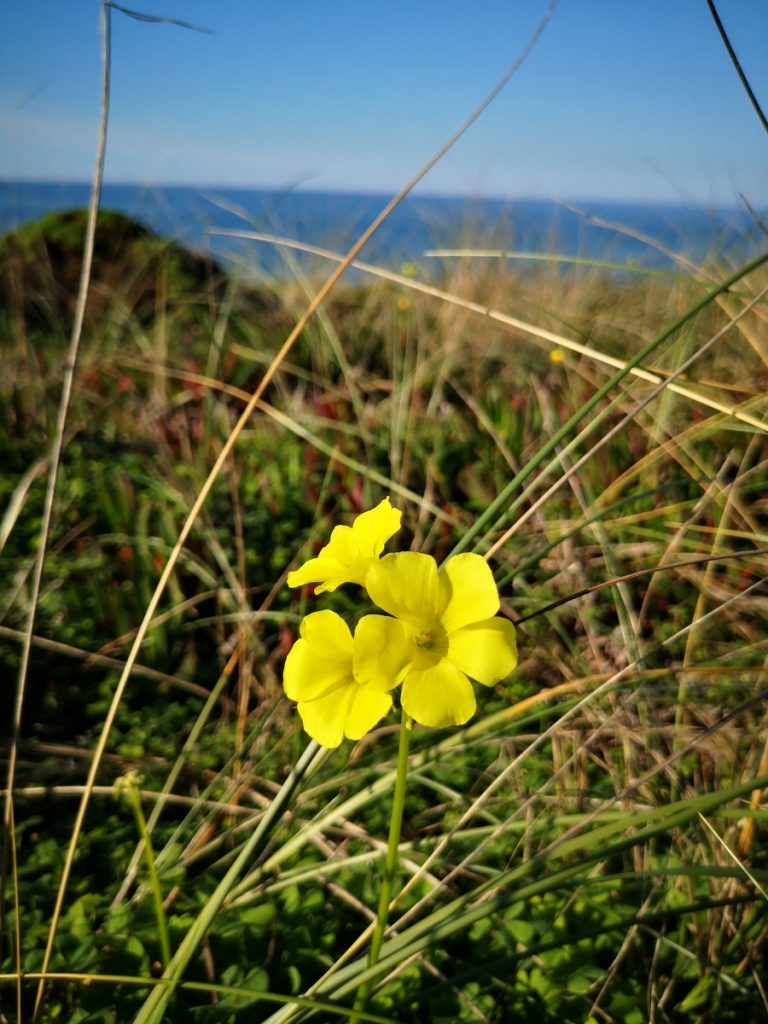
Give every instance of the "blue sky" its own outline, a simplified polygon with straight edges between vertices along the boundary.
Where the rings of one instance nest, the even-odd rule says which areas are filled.
[[[545,11],[545,0],[408,0],[288,0],[280,5],[269,0],[136,0],[135,10],[193,21],[214,34],[137,22],[113,11],[112,105],[105,178],[114,182],[392,192],[408,179],[477,104],[515,58]],[[420,187],[423,192],[464,195],[716,203],[737,201],[739,191],[758,205],[768,202],[768,139],[747,100],[703,0],[562,0],[529,60],[490,109]],[[11,0],[0,12],[0,179],[89,180],[93,170],[100,97],[99,3],[95,0]],[[764,109],[768,108],[768,5],[764,0],[718,0],[718,10]]]

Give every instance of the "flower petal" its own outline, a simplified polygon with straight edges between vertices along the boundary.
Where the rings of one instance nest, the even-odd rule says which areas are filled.
[[[304,640],[300,639],[296,642],[286,658],[283,675],[283,685],[285,693],[291,700],[300,701],[312,700],[337,690],[353,681],[351,658],[345,662],[322,657]]]
[[[353,662],[354,675],[359,684],[382,691],[393,689],[401,680],[415,652],[413,643],[398,620],[384,616],[370,615],[361,618],[355,630]]]
[[[335,612],[328,610],[322,610],[307,615],[301,622],[300,631],[301,637],[307,641],[313,649],[326,657],[351,663],[353,648],[353,640],[352,635],[345,621]]]
[[[308,561],[299,569],[288,573],[287,582],[289,586],[296,587],[315,583],[315,594],[334,591],[341,585],[347,582],[358,582],[352,578],[350,567],[336,560],[322,555]]]
[[[449,634],[447,658],[452,664],[474,679],[487,686],[491,686],[503,679],[513,670],[517,663],[517,654],[515,628],[511,622],[500,617],[494,617],[483,622],[473,623]]]
[[[356,582],[362,585],[367,569],[367,562],[362,563],[355,542],[352,528],[348,526],[338,526],[333,529],[329,543],[322,549],[317,557],[309,560],[297,570],[289,572],[287,582],[289,586],[296,587],[311,583],[319,584],[316,588],[316,592],[333,591],[344,582]]]
[[[352,670],[353,642],[349,628],[341,617],[332,611],[325,610],[308,615],[302,621],[300,628],[301,638],[294,645],[286,658],[283,679],[285,693],[290,699],[300,701],[312,700],[351,682],[353,678]]]
[[[299,569],[290,571],[287,576],[287,584],[291,587],[296,587],[319,581],[323,578],[327,567],[319,557],[310,559],[302,565]]]
[[[438,620],[443,607],[439,577],[435,560],[426,554],[410,552],[399,552],[385,556],[372,566],[366,579],[366,589],[375,604],[417,630],[430,627]]]
[[[385,498],[377,507],[357,516],[351,526],[341,525],[334,528],[329,541],[316,558],[310,559],[297,570],[289,572],[286,583],[292,587],[313,583],[317,583],[316,592],[333,591],[344,583],[356,583],[363,586],[369,569],[379,558],[386,542],[400,527],[402,512],[391,507],[389,498]]]
[[[347,714],[344,729],[345,734],[348,738],[356,740],[361,738],[378,724],[381,719],[389,712],[392,706],[392,699],[389,693],[384,693],[368,687],[357,686]]]
[[[382,552],[385,544],[400,528],[402,513],[391,506],[389,497],[381,501],[377,507],[357,516],[353,523],[352,528],[357,549],[362,557],[378,559]]]
[[[356,692],[359,688],[352,682],[347,686],[339,688],[326,695],[312,700],[298,702],[298,710],[305,730],[315,740],[324,747],[333,748],[339,746],[343,739],[345,727]]]
[[[496,614],[499,609],[499,596],[492,572],[486,561],[478,554],[464,553],[448,559],[440,572],[450,582],[450,596],[441,619],[447,634],[466,625],[486,619]]]
[[[350,564],[359,554],[354,534],[353,528],[345,525],[339,525],[334,527],[327,545],[321,550],[320,557],[325,557],[333,559],[345,564]]]
[[[474,714],[476,703],[472,687],[465,674],[445,660],[441,660],[436,666],[422,671],[412,672],[407,675],[401,692],[401,703],[408,715],[420,724],[437,728],[464,724]]]

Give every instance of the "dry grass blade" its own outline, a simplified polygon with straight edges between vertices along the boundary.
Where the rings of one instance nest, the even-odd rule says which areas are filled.
[[[705,817],[702,814],[698,814],[701,821],[712,835],[734,861],[757,890],[765,901],[768,902],[768,893],[763,887],[750,870],[719,834]]]
[[[12,497],[5,510],[0,526],[0,551],[1,553],[23,508],[26,496],[33,482],[45,469],[49,465],[49,461],[46,457],[35,461],[24,474],[16,488]]]
[[[92,664],[122,670],[125,664],[122,660],[35,635],[31,638],[33,646]],[[137,663],[134,669],[135,675],[160,683],[166,683],[190,694],[205,699],[210,696],[210,692],[204,687],[190,681]],[[23,634],[19,631],[0,625],[0,636],[19,641],[23,641]],[[221,697],[222,702],[227,704],[227,697]]]
[[[626,368],[627,362],[563,335],[559,334],[431,285],[360,260],[353,260],[350,265],[355,269],[484,317],[537,339],[547,342],[547,348],[561,348],[589,358],[599,364],[621,370]],[[767,430],[764,421],[737,407],[705,394],[699,390],[675,382],[641,366],[633,366],[627,371],[631,376],[657,385],[666,380],[669,390],[695,403],[731,417],[759,431]],[[210,234],[247,239],[299,250],[336,263],[345,257],[330,250],[294,240],[268,234],[237,229],[215,229]]]
[[[582,588],[566,596],[541,607],[530,613],[523,616],[513,617],[513,622],[517,625],[544,614],[574,600],[603,589],[659,573],[691,566],[705,565],[722,560],[739,559],[768,554],[768,548],[759,548],[746,551],[714,553],[708,556],[675,562],[664,562],[648,569],[639,570],[587,587]]]
[[[768,292],[767,286],[720,330],[706,342],[668,378],[663,379],[656,387],[616,424],[603,434],[595,445],[564,472],[560,478],[509,527],[489,549],[485,555],[486,559],[492,558],[520,528],[571,476],[575,474],[605,446],[611,438],[620,433],[634,418],[663,392],[671,383],[723,337],[744,316],[760,303]],[[762,431],[767,428],[762,424]]]
[[[716,279],[714,275],[697,267],[686,257],[664,245],[654,238],[637,230],[604,218],[589,211],[564,202],[563,207],[580,216],[588,223],[631,238],[654,250],[658,251],[674,263],[682,267],[691,274],[698,274],[713,283]],[[742,324],[740,329],[753,349],[761,359],[764,364],[768,365],[768,345],[764,335],[757,335],[750,331]],[[730,317],[732,305],[727,294],[720,294],[717,299],[718,304]],[[756,314],[765,322],[768,315],[764,309],[757,307]]]
[[[0,907],[0,934],[3,929],[5,886],[8,843],[15,840],[11,827],[13,794],[26,688],[38,600],[53,510],[53,505],[78,353],[82,334],[93,258],[96,224],[105,158],[109,102],[109,74],[103,75],[101,111],[95,173],[88,215],[79,288],[70,342],[63,370],[62,388],[49,462],[49,467],[37,553],[33,570],[28,613],[17,680],[17,687],[8,764],[6,795],[4,806],[4,829]],[[106,69],[109,62],[109,19],[106,11],[102,10],[102,34],[103,60]],[[18,946],[20,921],[16,913],[16,940]]]

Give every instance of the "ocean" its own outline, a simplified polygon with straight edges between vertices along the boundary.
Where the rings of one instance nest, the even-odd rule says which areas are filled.
[[[397,270],[406,262],[417,262],[427,276],[440,271],[446,259],[425,256],[430,250],[461,247],[560,255],[565,258],[606,261],[628,267],[680,270],[672,254],[684,255],[695,262],[712,255],[734,264],[744,261],[763,240],[751,214],[743,208],[604,202],[566,204],[543,200],[415,196],[406,199],[364,249],[361,259]],[[102,189],[101,205],[132,216],[160,234],[199,251],[204,251],[244,274],[271,277],[291,274],[283,253],[271,244],[233,239],[216,231],[251,230],[289,238],[342,253],[348,249],[390,198],[382,195],[214,188],[154,187],[107,184]],[[0,234],[50,212],[87,206],[91,194],[88,183],[0,182]],[[328,263],[294,254],[304,268]]]

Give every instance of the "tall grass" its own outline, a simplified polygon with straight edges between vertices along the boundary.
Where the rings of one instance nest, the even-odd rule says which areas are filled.
[[[92,281],[100,302],[73,329],[80,345],[76,373],[60,359],[69,324],[54,266],[31,292],[10,248],[4,257],[19,286],[2,322],[3,593],[0,597],[0,650],[6,675],[27,681],[17,743],[10,730],[1,994],[5,1019],[267,1021],[356,1019],[386,1021],[680,1021],[756,1019],[768,1012],[766,990],[766,673],[766,268],[745,240],[743,263],[694,265],[682,253],[668,276],[548,259],[533,267],[467,250],[447,256],[437,281],[361,263],[357,253],[316,252],[334,271],[257,288],[216,273],[194,285],[179,273],[172,248],[149,244],[127,282]],[[282,666],[308,599],[285,588],[285,575],[350,518],[388,494],[405,515],[401,544],[445,558],[468,549],[487,556],[501,589],[503,611],[517,622],[521,664],[510,679],[482,695],[479,715],[460,730],[414,730],[408,753],[408,785],[386,928],[377,958],[368,958],[396,774],[396,719],[332,753],[309,744],[280,688]],[[326,602],[345,616],[355,605],[342,588]],[[336,285],[351,264],[368,276],[366,284]],[[65,423],[55,412],[69,375],[73,385]],[[299,246],[259,234],[253,243]]]

